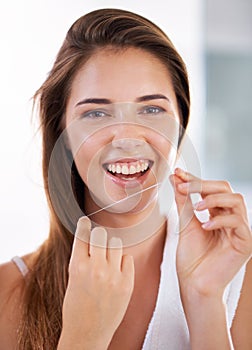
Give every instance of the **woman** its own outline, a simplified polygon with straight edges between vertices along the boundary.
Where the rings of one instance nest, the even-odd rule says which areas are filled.
[[[0,349],[136,349],[232,349],[250,349],[252,345],[251,319],[252,303],[249,296],[252,288],[250,259],[252,248],[252,240],[245,206],[241,195],[233,193],[226,181],[206,181],[175,167],[188,119],[190,98],[186,69],[181,58],[166,35],[157,27],[145,18],[123,10],[104,9],[92,12],[76,21],[70,29],[48,77],[35,96],[39,109],[43,139],[43,168],[44,182],[50,210],[50,236],[36,252],[1,266],[0,274],[1,284]],[[170,211],[166,217],[161,211],[158,200],[160,186],[169,175],[174,189],[177,212],[169,201]],[[202,225],[196,216],[196,211],[209,210],[211,219]],[[193,206],[190,193],[201,193],[203,200]],[[177,213],[179,218],[179,235],[175,234]],[[244,279],[244,267],[247,262],[247,271]],[[242,291],[237,310],[237,305],[242,284]]]

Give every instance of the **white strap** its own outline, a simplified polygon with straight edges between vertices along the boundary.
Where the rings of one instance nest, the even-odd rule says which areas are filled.
[[[20,271],[23,276],[25,277],[26,275],[29,271],[29,270],[23,259],[18,256],[16,256],[12,258],[12,260],[16,265]]]

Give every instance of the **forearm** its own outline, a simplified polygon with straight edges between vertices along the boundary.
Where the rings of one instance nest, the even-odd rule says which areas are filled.
[[[227,325],[227,320],[226,309],[221,297],[211,296],[203,296],[193,292],[182,296],[182,301],[189,329],[191,346],[192,350],[233,350],[233,347],[230,332]]]

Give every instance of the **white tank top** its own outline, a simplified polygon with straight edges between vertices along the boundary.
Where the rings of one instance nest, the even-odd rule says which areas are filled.
[[[16,265],[20,271],[23,276],[25,277],[26,275],[29,271],[28,267],[27,266],[22,258],[18,256],[16,256],[12,258],[12,260]]]
[[[179,293],[179,286],[176,271],[175,257],[178,240],[178,235],[174,233],[175,224],[173,220],[169,219],[168,231],[163,254],[163,260],[160,267],[161,273],[158,295],[154,312],[150,321],[143,345],[142,350],[167,350],[168,347],[171,350],[191,350],[190,343],[189,333],[186,320]],[[227,309],[227,326],[231,328],[236,309],[239,299],[245,272],[245,264],[227,287],[224,294],[224,299]],[[15,256],[12,260],[16,265],[24,277],[30,271],[22,258]]]

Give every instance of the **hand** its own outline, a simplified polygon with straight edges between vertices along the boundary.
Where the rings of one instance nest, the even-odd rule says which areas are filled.
[[[92,230],[90,234],[91,225],[88,217],[82,217],[78,223],[69,266],[69,280],[63,305],[63,327],[61,339],[68,339],[60,342],[71,344],[71,348],[78,349],[72,345],[78,344],[80,348],[105,349],[108,345],[115,331],[121,322],[128,306],[132,293],[134,285],[134,264],[132,256],[122,255],[122,241],[118,238],[112,238],[109,242],[107,248],[107,233],[105,229],[101,227],[97,227]],[[90,235],[90,244],[84,242]],[[93,345],[101,343],[102,347],[98,347]]]
[[[252,237],[249,225],[244,201],[242,195],[233,193],[229,184],[224,181],[204,181],[180,169],[176,169],[175,175],[171,175],[175,190],[175,198],[178,210],[180,222],[180,230],[176,264],[180,287],[184,290],[193,290],[203,295],[222,295],[226,286],[232,279],[246,261],[251,257],[252,249]],[[202,224],[195,215],[194,210],[202,211],[201,210],[209,209],[210,219],[207,223]],[[203,199],[194,209],[190,197],[190,193],[200,193]]]

